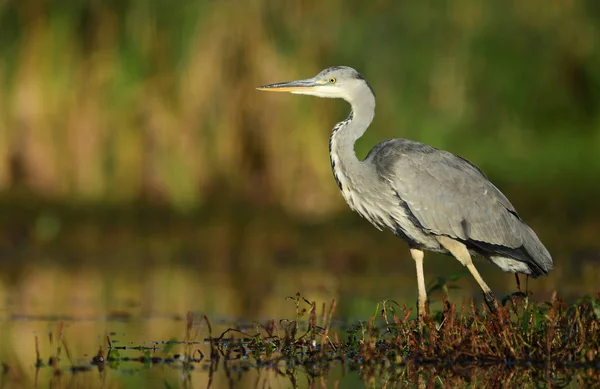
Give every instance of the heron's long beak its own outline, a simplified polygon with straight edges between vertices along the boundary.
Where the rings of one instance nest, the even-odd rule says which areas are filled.
[[[308,79],[286,82],[273,84],[261,86],[255,89],[265,91],[279,92],[304,93],[314,91],[316,87],[322,85],[313,78]]]

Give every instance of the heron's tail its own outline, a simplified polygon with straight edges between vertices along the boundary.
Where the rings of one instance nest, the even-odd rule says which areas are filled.
[[[528,254],[531,260],[528,264],[532,271],[531,276],[535,278],[541,275],[546,275],[549,271],[553,269],[553,263],[551,255],[532,229],[523,222],[522,227],[524,229],[523,240],[523,247]]]

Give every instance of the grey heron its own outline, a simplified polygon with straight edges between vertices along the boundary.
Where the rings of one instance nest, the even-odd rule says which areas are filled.
[[[263,91],[286,92],[329,98],[342,98],[352,106],[349,116],[334,126],[329,141],[331,167],[338,186],[348,206],[381,230],[386,228],[407,242],[416,266],[418,290],[418,314],[420,318],[426,311],[427,298],[423,267],[424,250],[452,255],[469,270],[483,291],[486,302],[494,310],[498,301],[473,264],[472,256],[477,255],[485,258],[505,271],[535,277],[547,274],[553,267],[551,255],[533,231],[520,217],[513,206],[501,191],[493,185],[478,167],[458,155],[407,139],[390,139],[377,144],[362,161],[357,158],[354,149],[355,142],[363,135],[374,118],[375,96],[373,89],[361,74],[348,66],[335,66],[322,71],[313,78],[267,85],[256,88]]]

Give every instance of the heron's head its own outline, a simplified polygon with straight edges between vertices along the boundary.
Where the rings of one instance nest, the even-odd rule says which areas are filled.
[[[287,82],[265,85],[257,88],[258,90],[280,92],[288,92],[296,94],[303,94],[316,96],[326,98],[342,98],[352,103],[359,98],[369,95],[374,97],[374,93],[371,87],[361,74],[352,68],[344,66],[335,66],[324,70],[312,78]]]

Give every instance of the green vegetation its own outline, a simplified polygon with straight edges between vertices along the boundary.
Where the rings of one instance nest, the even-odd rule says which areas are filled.
[[[597,287],[600,180],[600,3],[593,0],[547,0],[346,1],[308,2],[253,0],[248,1],[86,0],[0,0],[0,286],[1,388],[40,386],[67,387],[143,387],[158,381],[162,387],[228,387],[228,383],[246,380],[241,387],[276,379],[315,386],[337,385],[344,388],[415,385],[457,387],[508,380],[517,384],[533,381],[555,386],[576,376],[578,386],[594,385],[599,379],[598,297],[572,301]],[[535,280],[536,298],[547,299],[546,291],[557,290],[568,302],[529,303],[512,295],[496,315],[475,304],[432,301],[432,315],[421,330],[404,308],[387,301],[371,319],[346,331],[332,317],[334,307],[320,308],[297,296],[294,319],[226,330],[216,319],[192,316],[163,320],[180,311],[234,313],[248,319],[279,316],[282,290],[307,290],[326,302],[338,297],[337,313],[341,318],[369,316],[374,301],[390,296],[402,303],[414,300],[414,266],[401,242],[390,233],[381,233],[354,215],[336,215],[346,208],[331,175],[327,151],[329,131],[349,111],[343,102],[257,93],[257,85],[312,76],[327,66],[349,64],[365,75],[378,95],[377,114],[372,128],[356,146],[361,157],[378,141],[393,137],[407,137],[455,152],[478,164],[507,195],[548,245],[558,265],[548,278]],[[456,299],[455,286],[470,297],[473,283],[450,275],[461,269],[458,262],[430,255],[426,266],[435,267],[430,291]],[[480,269],[495,291],[513,290],[504,273],[486,264]],[[179,338],[180,323],[186,323],[186,334]],[[118,343],[125,332],[129,344]],[[109,330],[124,324],[115,335]]]
[[[323,214],[343,209],[329,170],[327,154],[328,131],[347,109],[342,103],[256,94],[255,85],[309,76],[332,64],[349,64],[363,73],[374,87],[379,99],[376,122],[357,149],[362,156],[377,141],[391,137],[409,137],[457,152],[478,164],[508,192],[530,193],[533,198],[550,189],[554,200],[566,203],[595,197],[600,191],[595,178],[600,174],[599,52],[600,6],[593,0],[521,1],[394,2],[390,1],[293,3],[258,0],[242,4],[226,1],[167,2],[163,0],[131,1],[74,0],[55,2],[32,0],[0,3],[0,191],[27,192],[63,201],[130,203],[139,200],[166,203],[185,209],[225,197],[258,203],[265,202],[282,207],[295,214]]]

